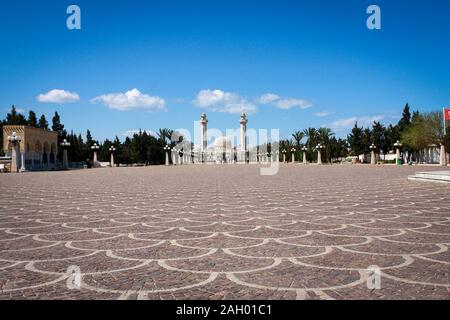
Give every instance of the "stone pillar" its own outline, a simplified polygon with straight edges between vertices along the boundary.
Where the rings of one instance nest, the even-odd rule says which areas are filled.
[[[16,173],[19,172],[19,164],[20,158],[19,160],[20,155],[20,151],[19,148],[18,143],[13,143],[12,147],[12,151],[11,158],[12,156],[11,165],[11,171],[12,173]]]
[[[287,154],[283,153],[283,163],[286,163],[286,155]]]
[[[206,152],[207,148],[207,127],[208,121],[206,115],[206,113],[202,113],[201,120],[201,133],[202,137],[201,146],[201,152]]]
[[[97,150],[94,150],[93,157],[93,162],[94,166],[98,161],[97,160]]]
[[[115,164],[114,163],[114,152],[111,152],[110,164],[111,168],[113,168]]]
[[[318,157],[317,162],[318,165],[322,165],[322,164],[321,149],[319,149],[321,148],[317,149],[318,153]]]
[[[241,115],[240,124],[240,128],[241,130],[240,135],[241,151],[244,151],[244,153],[247,149],[247,145],[246,132],[248,120],[247,119],[246,113],[242,113]]]
[[[440,153],[440,165],[443,166],[447,166],[446,151],[445,147],[442,143]]]
[[[295,164],[295,152],[292,152],[292,160],[291,158],[293,164],[294,162]]]
[[[375,150],[372,150],[371,153],[371,165],[376,165],[376,154]]]
[[[169,153],[167,150],[165,153],[165,165],[168,166],[170,165],[169,158]]]
[[[20,172],[25,172],[26,170],[25,156],[25,152],[21,152],[21,165]],[[20,153],[20,149],[19,147],[19,151]]]
[[[306,151],[303,151],[303,164],[306,165],[307,164]]]

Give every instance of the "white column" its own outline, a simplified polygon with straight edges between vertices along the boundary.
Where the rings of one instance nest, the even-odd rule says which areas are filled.
[[[115,167],[114,166],[114,154],[115,153],[111,152],[111,156],[110,163],[111,168]]]
[[[12,151],[11,158],[12,156],[11,165],[11,172],[15,173],[18,172],[19,172],[19,156],[20,150],[18,150],[18,143],[13,143],[12,147]]]
[[[201,117],[201,127],[202,125],[201,132],[202,136],[201,149],[202,152],[206,152],[207,148],[207,127],[208,121],[206,115],[206,113],[203,113]]]
[[[293,151],[292,156],[292,163],[295,163],[295,154]]]
[[[19,147],[19,151],[21,154],[20,161],[21,159],[21,165],[20,172],[25,172],[26,170],[25,156],[25,152],[20,152],[20,148]]]
[[[94,167],[97,162],[97,151],[95,150],[94,149],[93,162]]]
[[[318,151],[318,155],[317,164],[320,165],[322,164],[321,149],[316,150]]]
[[[401,159],[400,150],[397,146],[396,151],[396,163],[398,163],[398,160]]]
[[[306,165],[307,163],[306,153],[307,152],[303,151],[303,164]]]
[[[287,154],[283,153],[283,163],[286,163],[286,155]]]
[[[247,149],[247,144],[246,133],[247,125],[248,121],[245,113],[242,113],[240,121],[240,126],[241,132],[240,137],[241,151],[244,151],[244,153]]]
[[[165,155],[165,165],[168,166],[169,166],[170,162],[169,161],[169,154],[166,150]]]
[[[440,156],[440,165],[443,166],[447,166],[446,152],[445,147],[444,145],[441,145]]]
[[[371,165],[376,165],[376,154],[374,150],[372,150],[371,153]]]

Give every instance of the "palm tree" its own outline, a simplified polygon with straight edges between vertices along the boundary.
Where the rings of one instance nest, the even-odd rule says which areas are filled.
[[[165,145],[169,142],[170,146],[174,144],[173,136],[172,138],[174,132],[173,130],[166,128],[162,128],[164,129],[159,129],[159,131],[157,134],[160,141]],[[178,142],[177,140],[176,142]]]
[[[326,144],[334,134],[331,130],[332,129],[328,128],[323,127],[319,129],[317,133],[319,139],[322,144]]]
[[[317,131],[315,128],[311,128],[311,127],[309,128],[304,130],[303,132],[306,137],[307,137],[307,141],[306,143],[309,149],[310,149],[312,145],[313,147],[317,139]]]
[[[169,129],[165,128],[161,129],[159,129],[158,136],[158,137],[164,144],[167,143],[167,140],[170,139],[169,131],[170,131]]]
[[[297,131],[293,134],[292,135],[293,137],[296,142],[298,148],[299,147],[300,147],[301,142],[305,136],[305,133],[300,131]]]

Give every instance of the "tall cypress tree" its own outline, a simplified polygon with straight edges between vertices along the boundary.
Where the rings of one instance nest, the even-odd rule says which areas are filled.
[[[53,118],[52,119],[52,129],[53,131],[58,133],[58,143],[62,141],[67,135],[67,133],[64,128],[64,126],[61,122],[59,114],[56,111],[55,114]]]
[[[399,122],[398,125],[401,133],[402,132],[411,124],[411,114],[409,104],[407,103],[404,108],[402,113],[402,117]]]
[[[13,105],[11,109],[10,113],[7,114],[6,119],[6,125],[26,125],[27,123],[27,121],[25,117],[20,113],[18,113],[14,105]]]
[[[45,115],[42,115],[39,120],[38,123],[38,128],[44,129],[48,130],[48,123],[46,119]]]
[[[33,127],[37,127],[38,123],[36,113],[33,111],[29,111],[28,119],[27,121],[27,125]]]

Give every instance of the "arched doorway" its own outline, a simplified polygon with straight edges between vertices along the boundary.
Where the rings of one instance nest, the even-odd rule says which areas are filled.
[[[33,167],[34,167],[38,168],[42,166],[42,160],[43,162],[42,155],[42,145],[39,139],[35,144],[33,156]]]
[[[42,162],[44,167],[48,167],[49,165],[49,160],[50,162],[49,155],[50,151],[49,147],[48,142],[45,142],[44,144],[42,158]]]

